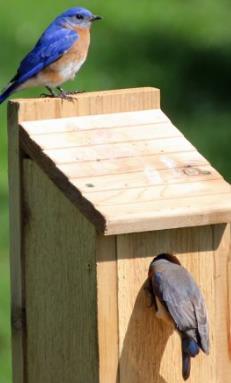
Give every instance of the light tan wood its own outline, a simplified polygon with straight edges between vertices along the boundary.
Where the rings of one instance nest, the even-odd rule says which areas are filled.
[[[76,117],[60,119],[46,119],[21,122],[20,139],[23,150],[42,167],[49,176],[66,195],[97,228],[107,234],[119,234],[125,232],[135,232],[224,222],[231,219],[231,192],[229,186],[222,178],[183,136],[159,108],[159,103],[156,98],[158,94],[154,89],[152,97],[150,88],[145,89],[125,91],[124,95],[120,92],[99,93],[99,104],[95,93],[77,97],[73,102],[76,106]]]
[[[73,100],[72,102],[58,98],[17,99],[11,102],[11,104],[15,104],[20,106],[20,112],[23,118],[19,121],[26,121],[45,120],[49,119],[81,116],[111,113],[136,111],[155,108],[160,109],[160,93],[159,89],[148,87],[144,88],[138,88],[115,90],[112,91],[88,92],[72,96]]]
[[[90,116],[85,116],[76,118],[72,117],[67,118],[33,121],[25,121],[22,125],[30,135],[45,135],[68,132],[76,132],[86,130],[111,129],[121,127],[133,127],[137,124],[141,126],[149,124],[154,124],[158,125],[163,124],[168,124],[171,122],[164,113],[159,109],[152,109],[148,110],[143,110],[141,115],[139,111],[132,113],[128,112],[109,114],[101,114]],[[157,107],[154,104],[153,107]]]
[[[68,383],[81,382],[98,383],[98,376],[97,315],[96,288],[96,269],[95,256],[96,236],[95,229],[73,206],[40,169],[30,160],[23,160],[23,167],[24,203],[29,214],[27,223],[24,228],[25,281],[26,289],[25,293],[27,324],[27,346],[26,350],[27,378],[29,383],[44,383],[57,382]]]
[[[133,203],[148,202],[148,201],[166,199],[192,197],[194,196],[207,195],[208,197],[213,194],[222,193],[230,193],[230,185],[222,180],[218,179],[219,180],[209,180],[206,182],[193,182],[174,184],[162,184],[159,186],[151,186],[143,188],[135,188],[120,190],[99,191],[97,192],[84,193],[84,197],[89,200],[93,199],[95,204],[102,206],[108,206],[122,205],[124,204],[129,205],[130,201],[133,201]]]
[[[166,163],[166,167],[169,159],[169,167],[171,163],[171,155],[179,154],[190,151],[192,153],[195,149],[191,144],[182,137],[176,138],[166,138],[163,145],[163,139],[158,140],[158,139],[146,141],[141,141],[134,143],[131,141],[112,144],[80,147],[63,149],[49,150],[45,150],[42,156],[46,155],[53,159],[56,163],[56,157],[60,163],[82,161],[114,160],[118,158],[124,158],[124,162],[126,166],[126,158],[144,156],[158,155],[164,158],[167,154]],[[29,139],[28,135],[23,134],[23,143],[25,142],[28,148],[32,153],[36,152],[36,156],[39,160],[41,156],[41,150],[36,150],[36,145]]]
[[[101,159],[97,161],[93,160],[82,160],[78,157],[76,149],[68,151],[68,148],[63,150],[47,151],[46,154],[59,166],[72,164],[73,168],[75,164],[75,173],[76,177],[87,176],[95,176],[97,171],[97,175],[103,175],[124,172],[124,163],[126,160],[126,172],[132,171],[134,172],[142,170],[144,166],[154,165],[157,170],[166,168],[166,164],[174,164],[176,168],[182,166],[182,163],[188,163],[189,166],[208,165],[208,161],[199,154],[196,150],[176,153],[171,153],[171,160],[167,154],[141,155],[135,155],[132,151],[130,156],[123,155],[121,152],[121,157],[118,156],[118,152],[116,158],[110,157],[112,158]],[[81,163],[81,166],[76,166]]]
[[[215,288],[215,307],[214,318],[216,325],[216,335],[215,339],[216,343],[216,358],[217,362],[216,375],[216,382],[221,383],[230,382],[231,370],[231,360],[229,350],[230,331],[229,316],[229,297],[230,277],[229,273],[230,251],[230,245],[231,241],[230,232],[230,224],[226,225],[215,225],[213,228],[214,254],[214,262],[215,272],[214,276]]]
[[[13,383],[24,383],[25,375],[25,312],[24,289],[24,279],[23,275],[24,271],[24,261],[22,253],[22,216],[21,193],[21,162],[22,154],[19,147],[19,140],[18,121],[20,114],[16,105],[8,111],[8,139],[9,149],[8,153],[9,161],[9,196],[10,218],[10,259],[11,281],[11,314],[12,336],[12,360],[14,368],[13,369]]]
[[[183,184],[188,183],[189,185],[192,183],[201,181],[206,182],[213,180],[222,180],[222,178],[217,171],[216,171],[209,166],[195,166],[188,169],[187,165],[178,168],[168,169],[158,169],[150,164],[148,165],[144,165],[144,171],[123,173],[108,175],[107,174],[102,177],[99,176],[72,178],[70,174],[66,174],[73,184],[81,191],[88,192],[96,192],[107,193],[107,191],[115,191],[123,193],[124,190],[138,188],[142,187],[145,188],[163,185],[167,186],[171,184]],[[92,194],[92,199],[94,203],[94,194]],[[136,201],[130,200],[131,204]]]
[[[23,243],[21,221],[21,177],[20,170],[21,164],[20,160],[21,156],[19,146],[23,146],[18,137],[18,124],[27,121],[67,118],[92,114],[96,114],[135,111],[155,108],[159,109],[160,103],[159,90],[151,88],[144,88],[142,89],[134,89],[89,93],[84,94],[73,97],[73,102],[70,102],[58,99],[29,99],[16,100],[9,102],[9,161],[10,185],[11,237],[11,275],[12,307],[12,335],[13,357],[13,367],[14,383],[24,383],[28,377],[27,370],[27,363],[26,350],[27,346],[25,334],[24,319],[25,300],[24,281],[25,276],[24,263],[24,254],[21,247]],[[104,226],[104,219],[98,214],[99,222],[95,225],[102,229]],[[73,201],[73,189],[68,196]],[[23,211],[23,215],[26,220],[28,211]],[[57,182],[57,173],[53,178],[54,182]],[[65,182],[63,184],[63,190],[67,190]],[[75,190],[74,197],[76,200],[76,192]],[[31,151],[26,151],[28,155]]]
[[[32,120],[31,115],[32,113],[34,116],[33,120],[66,117],[77,115],[96,114],[145,110],[149,110],[154,108],[159,109],[159,91],[151,88],[132,89],[132,90],[104,92],[97,92],[78,96],[71,102],[60,102],[60,100],[52,100],[53,102],[45,100],[36,103],[32,100],[24,101],[16,101],[24,111],[24,121]],[[96,225],[99,230],[103,231],[105,226],[105,220],[101,213],[94,209],[94,207],[82,197],[78,191],[76,195],[76,189],[69,181],[65,175],[56,168],[52,172],[53,166],[52,161],[46,156],[40,156],[40,150],[38,145],[30,140],[28,135],[25,130],[21,130],[21,144],[24,151],[28,154],[44,168],[45,172],[49,174],[51,178],[66,194],[71,201],[76,204],[87,217]],[[27,108],[31,108],[34,112],[26,114]]]
[[[147,231],[182,227],[201,226],[225,221],[230,222],[230,214],[231,202],[227,197],[228,193],[212,195],[183,198],[179,199],[177,205],[175,200],[171,199],[160,200],[160,201],[136,203],[136,204],[109,206],[100,206],[100,210],[104,215],[108,223],[105,229],[105,235],[112,235],[120,232],[124,233],[140,232],[140,230]],[[155,218],[152,217],[155,213]]]
[[[94,161],[81,161],[77,159],[70,164],[65,163],[64,166],[61,162],[61,157],[60,160],[60,165],[57,160],[57,165],[60,169],[65,171],[65,166],[67,170],[73,173],[74,171],[75,178],[86,177],[90,177],[110,175],[124,173],[124,163],[126,160],[126,172],[140,172],[146,167],[153,167],[157,170],[165,169],[168,159],[168,155],[157,156],[159,155],[153,155],[147,156],[142,156],[124,157],[120,158],[110,159]],[[176,168],[181,167],[183,162],[183,164],[187,163],[189,167],[193,167],[205,165],[208,165],[208,163],[198,152],[194,151],[188,152],[182,152],[177,154],[171,153],[171,159],[174,164]]]
[[[74,179],[74,178],[91,177],[97,181],[97,177],[102,184],[104,190],[105,186],[103,183],[104,177],[100,178],[98,176],[108,176],[110,177],[115,175],[115,179],[113,179],[113,184],[115,183],[114,189],[116,189],[120,176],[127,179],[127,173],[134,173],[138,172],[152,184],[161,178],[157,171],[161,170],[173,177],[192,176],[196,178],[195,176],[204,175],[214,175],[213,169],[209,168],[208,162],[199,155],[198,156],[196,151],[192,151],[188,152],[182,152],[175,154],[159,156],[155,155],[145,156],[136,156],[122,158],[93,161],[76,161],[72,163],[62,164],[57,164],[58,169],[65,173],[68,177]],[[203,166],[207,165],[207,169],[202,169],[202,173],[190,168],[196,168],[201,165]],[[137,186],[133,182],[131,186]],[[211,174],[207,173],[211,170]]]
[[[104,237],[100,235],[97,239],[97,250],[96,254],[97,266],[97,295],[98,313],[97,317],[98,329],[99,364],[99,369],[100,383],[119,383],[118,378],[119,349],[118,328],[118,305],[117,282],[117,269],[116,246],[116,237],[112,236],[108,237]]]
[[[222,309],[222,316],[226,315],[225,306],[225,296],[220,296],[225,287],[226,274],[223,265],[219,279],[224,288],[219,287],[219,297],[217,293],[216,265],[213,261],[213,255],[218,262],[221,255],[214,247],[214,230],[212,226],[204,227],[161,231],[118,236],[117,243],[118,255],[118,296],[119,318],[120,368],[120,383],[146,383],[152,382],[159,383],[182,383],[181,368],[181,347],[178,334],[155,317],[154,309],[147,306],[147,300],[142,286],[147,276],[149,264],[154,256],[162,252],[174,253],[180,261],[193,275],[204,295],[209,315],[211,349],[208,357],[201,352],[199,356],[192,361],[191,377],[188,382],[201,382],[220,383],[216,376],[218,368],[224,383],[229,383],[231,365],[226,359],[223,366],[227,369],[224,375],[219,360],[218,353],[223,351],[222,344],[216,344],[218,338],[222,337],[224,345],[227,341],[226,326],[223,319],[219,320],[220,311]],[[223,233],[224,227],[217,226],[217,244],[220,248],[224,246],[225,237]],[[222,324],[222,336],[217,328]],[[228,255],[223,253],[224,259]],[[215,311],[219,307],[219,312]]]
[[[143,383],[182,383],[180,341],[177,334],[156,319],[153,310],[148,307],[143,288],[149,264],[155,254],[166,251],[175,253],[194,276],[205,296],[209,312],[211,348],[209,358],[202,353],[192,363],[192,373],[189,383],[207,382],[214,383],[228,383],[231,374],[229,354],[230,336],[230,225],[202,226],[231,220],[231,207],[229,186],[223,179],[181,134],[175,138],[175,129],[159,108],[159,91],[150,88],[78,95],[72,102],[56,100],[19,100],[10,104],[10,139],[11,237],[14,383]],[[62,141],[53,143],[50,137],[61,137],[64,124],[67,141],[75,135],[74,147],[56,148]],[[152,136],[149,123],[159,131],[159,138]],[[42,140],[54,148],[42,151]],[[94,133],[100,134],[99,143],[93,145]],[[178,229],[154,231],[172,227],[182,227]],[[22,127],[18,137],[18,121]],[[21,193],[21,177],[23,177],[23,193]],[[25,218],[21,223],[21,208]],[[163,132],[159,125],[168,129]],[[22,156],[24,165],[20,170]],[[195,225],[199,227],[181,228]],[[24,311],[26,319],[23,323]]]
[[[181,133],[169,123],[165,123],[161,124],[153,124],[129,127],[124,126],[122,127],[115,127],[114,129],[100,128],[102,129],[83,130],[71,132],[63,132],[51,134],[31,135],[31,139],[35,141],[43,150],[50,150],[60,148],[69,148],[78,146],[111,144],[131,141],[131,135],[132,137],[132,142],[147,140],[170,138],[178,137],[182,137]],[[23,123],[21,127],[24,127]]]

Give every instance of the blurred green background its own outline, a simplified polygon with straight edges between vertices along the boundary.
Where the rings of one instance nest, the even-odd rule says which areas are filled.
[[[227,180],[231,180],[230,162],[231,158],[230,150],[231,138],[231,95],[231,47],[230,0],[158,0],[119,0],[115,1],[95,0],[84,0],[80,3],[68,0],[33,2],[26,0],[12,0],[8,2],[0,0],[0,28],[1,36],[0,87],[4,86],[14,73],[21,59],[30,50],[42,31],[56,15],[71,6],[82,5],[103,16],[104,20],[93,27],[91,48],[88,61],[74,82],[67,85],[67,89],[77,89],[94,90],[146,86],[155,86],[161,88],[162,107],[171,119],[210,161],[214,164]],[[0,267],[0,382],[11,383],[9,291],[8,226],[6,108],[5,104],[0,107]],[[20,97],[36,96],[40,94],[41,89],[19,92]]]

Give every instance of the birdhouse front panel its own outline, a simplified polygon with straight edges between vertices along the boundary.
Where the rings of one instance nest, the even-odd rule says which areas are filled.
[[[123,235],[117,237],[117,273],[118,295],[119,359],[120,364],[119,373],[121,383],[130,382],[142,383],[155,382],[182,382],[181,340],[175,329],[156,317],[154,308],[149,307],[149,300],[145,293],[145,283],[148,272],[148,267],[154,256],[166,252],[175,254],[183,265],[193,276],[205,298],[209,320],[210,352],[209,357],[202,352],[196,358],[191,360],[191,367],[190,382],[206,381],[211,382],[229,382],[231,370],[229,350],[229,318],[228,291],[230,283],[227,268],[229,264],[230,227],[225,225],[208,226]],[[222,350],[222,359],[218,351]]]
[[[206,382],[228,383],[231,375],[230,331],[230,236],[231,202],[230,186],[170,121],[160,109],[159,91],[151,88],[88,93],[73,97],[73,102],[55,99],[21,100],[11,103],[9,110],[9,151],[11,227],[12,310],[14,383],[147,383],[183,383],[181,340],[175,328],[156,317],[156,308],[150,305],[150,296],[147,292],[148,267],[155,256],[165,253],[175,255],[179,261],[190,273],[204,296],[209,319],[210,354],[206,355],[201,351],[191,362],[190,383]]]

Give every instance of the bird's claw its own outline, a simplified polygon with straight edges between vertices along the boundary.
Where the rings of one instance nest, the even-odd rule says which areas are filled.
[[[69,93],[63,92],[58,96],[58,97],[62,99],[62,100],[73,101],[73,99],[70,95],[69,97]]]

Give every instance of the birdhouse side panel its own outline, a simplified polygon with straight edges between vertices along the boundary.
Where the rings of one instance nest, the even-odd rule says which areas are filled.
[[[182,370],[181,339],[173,326],[167,324],[156,317],[154,307],[149,308],[149,300],[144,289],[150,263],[156,255],[165,252],[175,254],[183,265],[192,275],[204,295],[209,316],[210,346],[210,352],[209,357],[202,352],[191,362],[191,368],[190,383],[196,383],[203,381],[213,383],[228,383],[231,372],[231,365],[228,352],[227,311],[227,299],[228,289],[227,278],[228,246],[230,239],[230,233],[227,225],[208,226],[160,231],[117,236],[118,280],[118,306],[120,383],[148,383],[152,381],[158,383],[183,383]]]
[[[98,383],[98,364],[96,304],[96,274],[95,251],[96,239],[95,228],[78,211],[72,204],[32,160],[23,160],[23,206],[27,217],[24,223],[23,234],[24,278],[24,295],[26,311],[26,352],[25,359],[27,383],[48,383],[52,382],[63,383],[79,382]]]

